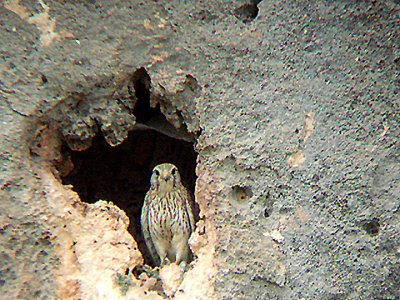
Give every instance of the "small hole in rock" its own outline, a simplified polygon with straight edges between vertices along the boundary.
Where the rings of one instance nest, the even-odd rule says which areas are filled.
[[[363,228],[369,235],[374,236],[378,235],[379,234],[380,226],[379,220],[377,218],[373,218],[372,220],[364,222],[364,223],[362,226]]]
[[[139,278],[140,274],[143,274],[141,273],[145,272],[144,267],[142,266],[135,266],[133,270],[132,271],[133,276],[137,279]]]
[[[48,81],[47,77],[43,74],[40,75],[40,77],[43,85],[44,84],[48,82]]]
[[[252,197],[252,193],[251,188],[246,186],[247,187],[237,186],[233,186],[232,189],[233,194],[233,198],[238,202],[242,202],[246,201],[250,198]]]
[[[257,6],[257,5],[259,1],[255,1],[257,2],[245,4],[239,7],[234,10],[234,13],[238,19],[240,19],[242,22],[247,23],[252,21],[257,17],[259,10]]]

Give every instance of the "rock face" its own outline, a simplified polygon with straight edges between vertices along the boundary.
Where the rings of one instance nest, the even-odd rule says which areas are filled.
[[[170,296],[181,299],[395,299],[400,297],[400,151],[399,147],[400,129],[400,8],[397,2],[307,1],[120,1],[46,1],[28,2],[7,0],[0,7],[0,18],[2,26],[0,88],[0,167],[0,294],[7,298],[80,299],[99,298],[152,299]],[[149,173],[155,164],[169,160],[183,170],[182,177],[194,195],[197,227],[190,241],[194,259],[182,278],[176,266],[168,265],[160,270],[144,266],[151,263],[142,240],[139,223],[143,194],[148,188]]]

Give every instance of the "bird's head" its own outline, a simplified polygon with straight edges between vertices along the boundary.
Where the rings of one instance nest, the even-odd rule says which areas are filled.
[[[152,171],[151,182],[151,188],[157,190],[162,193],[172,192],[178,185],[181,185],[181,180],[180,175],[176,166],[172,164],[168,163],[164,163],[156,166]]]

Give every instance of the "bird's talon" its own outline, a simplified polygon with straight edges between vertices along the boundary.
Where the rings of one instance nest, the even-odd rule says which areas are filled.
[[[181,261],[179,264],[179,265],[181,269],[181,270],[186,271],[187,267],[187,263],[185,261]]]
[[[184,274],[187,270],[187,263],[185,261],[181,261],[179,264],[180,270],[180,279],[183,280],[184,278]]]
[[[166,258],[163,260],[163,264],[164,266],[169,264],[169,262],[168,258]]]
[[[158,267],[153,267],[155,268],[148,267],[148,269],[144,271],[151,277],[156,278],[160,277],[159,276],[159,274],[160,268]]]

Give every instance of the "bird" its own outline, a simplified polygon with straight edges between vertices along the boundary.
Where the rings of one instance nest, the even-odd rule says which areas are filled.
[[[150,252],[152,258],[157,266],[163,266],[168,260],[182,266],[186,266],[189,263],[190,253],[188,241],[194,229],[194,218],[191,203],[191,198],[189,192],[182,183],[180,175],[177,167],[170,163],[165,163],[155,166],[152,172],[150,180],[150,188],[146,194],[141,214],[141,223],[142,231],[146,245]]]

